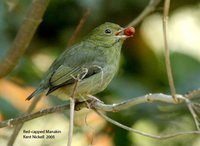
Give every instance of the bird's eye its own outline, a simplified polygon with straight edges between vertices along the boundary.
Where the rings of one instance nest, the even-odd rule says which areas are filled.
[[[105,31],[106,34],[111,34],[112,32],[108,27]]]

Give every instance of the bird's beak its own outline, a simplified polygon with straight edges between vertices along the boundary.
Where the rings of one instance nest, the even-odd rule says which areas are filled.
[[[115,33],[116,37],[120,38],[124,38],[125,39],[130,37],[134,37],[133,36],[135,33],[135,28],[133,27],[126,27],[128,28],[123,28],[118,31]]]

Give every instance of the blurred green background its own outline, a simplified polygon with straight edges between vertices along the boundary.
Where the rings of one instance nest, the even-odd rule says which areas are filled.
[[[37,31],[26,52],[15,69],[5,78],[23,88],[31,86],[36,87],[51,63],[66,47],[68,41],[75,29],[85,10],[89,8],[91,12],[78,37],[77,42],[93,28],[107,21],[113,22],[123,26],[125,26],[138,16],[148,3],[148,0],[51,0],[42,22]],[[162,2],[153,14],[144,19],[136,28],[136,35],[132,38],[127,40],[123,45],[120,68],[118,74],[105,91],[97,96],[107,103],[115,103],[127,99],[150,93],[161,93],[170,94],[166,73],[164,59],[162,29]],[[200,5],[200,0],[173,0],[171,4],[169,22],[169,44],[171,51],[171,56],[172,66],[177,93],[184,94],[189,91],[200,87]],[[146,103],[117,113],[109,113],[108,115],[120,122],[126,125],[152,133],[157,134],[161,134],[187,130],[194,130],[195,127],[190,114],[185,105],[150,104]],[[200,145],[200,140],[198,136],[183,136],[163,141],[150,139],[127,131],[107,123],[105,123],[101,130],[95,134],[103,134],[108,136],[111,140],[110,145],[117,146],[185,146],[189,145],[194,146]],[[4,57],[18,30],[32,1],[22,0],[5,0],[0,2],[0,58]],[[12,118],[24,112],[13,104],[4,94],[0,94],[0,110],[2,119]],[[55,97],[49,98],[51,104],[64,103]],[[80,129],[75,131],[75,134],[80,133],[84,136],[84,130]],[[11,4],[17,4],[11,12],[8,8]]]

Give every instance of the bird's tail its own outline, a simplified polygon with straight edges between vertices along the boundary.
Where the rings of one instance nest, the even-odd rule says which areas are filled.
[[[43,88],[37,88],[33,93],[26,98],[27,101],[28,99],[28,101],[32,99],[33,97],[41,94],[44,90]]]

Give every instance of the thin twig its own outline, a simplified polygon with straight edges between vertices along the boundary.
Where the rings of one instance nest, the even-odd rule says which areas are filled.
[[[172,98],[170,95],[160,94],[150,94],[145,96],[137,97],[133,98],[126,101],[121,102],[121,103],[109,105],[105,104],[98,100],[95,103],[93,98],[91,101],[92,102],[88,104],[93,105],[89,107],[96,110],[109,111],[114,112],[126,109],[130,107],[131,106],[133,106],[144,103],[151,103],[157,101],[167,103],[174,103]],[[0,122],[0,128],[16,125],[20,123],[23,123],[30,120],[46,115],[52,113],[58,112],[62,112],[70,108],[69,102],[65,104],[61,105],[50,108],[31,114],[27,114],[14,119],[10,119],[2,122]],[[157,136],[151,138],[164,139],[165,139],[183,135],[194,134],[200,134],[200,131],[190,131],[186,132],[177,132],[179,133],[170,134],[162,136]],[[87,109],[88,107],[88,106],[86,102],[90,102],[88,101],[84,102],[76,103],[76,108],[77,106],[79,110],[86,107]],[[138,130],[134,131],[135,130],[129,130],[132,129],[123,125],[122,128],[138,133],[143,133],[142,135],[147,136],[146,134]],[[180,102],[178,103],[185,102],[185,97],[184,97],[181,95],[176,95]]]
[[[192,91],[191,90],[188,94],[184,95],[186,98],[190,99],[200,94],[200,88],[196,89]]]
[[[161,0],[150,0],[149,4],[147,5],[145,9],[141,12],[137,18],[136,18],[126,26],[135,26],[141,22],[143,19],[144,21],[144,18],[154,11],[155,11],[156,7],[157,7]]]
[[[92,101],[93,102],[89,105],[91,106],[98,110],[114,112],[112,111],[120,111],[128,108],[132,106],[134,106],[145,103],[160,102],[168,103],[173,104],[173,100],[171,96],[170,95],[160,94],[149,94],[147,95],[138,97],[134,97],[128,100],[115,104],[103,104],[103,102],[97,100],[95,103],[93,98]],[[46,115],[52,113],[58,112],[62,112],[70,108],[69,103],[61,105],[60,105],[46,109],[40,111],[35,113],[29,114],[24,115],[16,118],[0,122],[0,128],[6,127],[9,126],[13,126],[30,120]],[[76,109],[80,110],[81,109],[87,107],[88,107],[88,103],[89,101],[85,102],[76,103]],[[185,100],[182,95],[177,95],[177,98],[181,101],[185,101]],[[180,101],[179,103],[181,103]]]
[[[67,146],[71,146],[73,135],[74,120],[74,115],[75,103],[75,99],[74,98],[70,98],[70,116],[69,120],[70,118],[69,123],[68,138]]]
[[[75,103],[75,95],[78,84],[79,79],[77,79],[74,85],[74,87],[71,98],[70,99],[70,116],[69,120],[70,118],[69,123],[68,138],[67,146],[71,146],[73,135],[74,121],[74,117]]]
[[[128,108],[134,106],[145,103],[160,102],[162,102],[174,104],[174,102],[172,96],[159,93],[155,94],[148,94],[143,96],[132,98],[128,100],[115,104],[105,104],[102,102],[96,102],[93,104],[94,108],[100,110],[110,112],[115,112],[123,110]],[[176,96],[179,101],[179,103],[184,102],[185,102],[185,98],[181,95],[176,95]]]
[[[18,126],[17,124],[11,136],[10,137],[9,142],[8,140],[8,145],[6,146],[13,146],[14,143],[20,131],[23,126],[24,123],[22,121]],[[28,109],[27,112],[27,114],[31,113],[35,108],[37,104],[38,103],[42,96],[41,95],[36,97],[35,97]]]
[[[103,113],[96,110],[94,110],[96,113],[102,117],[107,121],[113,124],[126,130],[131,131],[138,134],[143,135],[143,136],[155,139],[159,139],[160,140],[172,138],[179,136],[194,134],[198,134],[199,136],[200,132],[200,131],[192,131],[180,132],[164,135],[155,135],[151,134],[135,129],[131,128],[120,123],[108,117],[104,114]]]
[[[0,128],[8,127],[12,127],[12,126],[16,125],[32,120],[37,118],[40,117],[50,114],[57,112],[63,112],[70,109],[70,104],[68,103],[65,104],[56,106],[42,110],[34,113],[28,114],[23,115],[13,119],[11,119],[4,121],[0,122]]]
[[[171,65],[170,58],[170,50],[168,46],[167,31],[168,17],[170,5],[170,0],[165,0],[164,4],[163,17],[163,34],[164,40],[165,56],[165,61],[167,73],[169,85],[170,86],[171,94],[173,98],[175,103],[177,103],[178,102],[176,98],[176,91],[173,78]]]
[[[32,3],[30,8],[14,40],[12,45],[3,59],[0,64],[0,78],[4,77],[5,76],[13,70],[13,69],[19,61],[21,57],[24,53],[29,45],[30,42],[37,28],[41,22],[42,20],[43,15],[48,5],[49,1],[50,0],[34,0]]]
[[[190,100],[186,100],[186,103],[189,110],[192,116],[196,126],[197,130],[200,130],[200,125],[198,119],[198,117],[194,110],[192,106],[192,102],[191,104]]]
[[[80,32],[86,21],[91,12],[92,11],[88,8],[84,13],[82,17],[79,22],[79,23],[76,28],[74,32],[69,40],[67,44],[67,47],[69,47],[73,44],[80,33]]]

